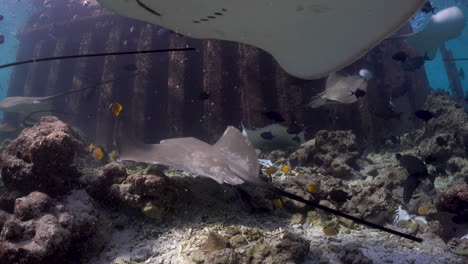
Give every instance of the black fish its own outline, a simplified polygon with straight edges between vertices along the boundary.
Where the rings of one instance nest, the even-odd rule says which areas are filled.
[[[464,80],[465,76],[463,68],[460,68],[459,73],[460,79],[463,80]]]
[[[298,143],[302,142],[301,141],[299,137],[297,136],[296,136],[292,138],[292,140]]]
[[[408,57],[409,57],[408,54],[403,51],[398,51],[400,52],[395,53],[392,57],[393,60],[401,62],[405,62]]]
[[[401,166],[407,170],[409,175],[404,184],[403,189],[403,200],[405,204],[409,202],[414,192],[417,188],[422,180],[423,179],[430,176],[428,172],[427,167],[422,160],[417,157],[410,155],[402,155],[398,152],[395,156],[399,162]]]
[[[204,90],[200,92],[199,96],[199,100],[204,101],[209,99],[211,95],[210,93]]]
[[[436,8],[435,9],[429,1],[427,1],[421,10],[423,12],[427,14],[428,13],[432,12],[434,15],[434,11]]]
[[[429,60],[427,54],[423,56],[418,56],[410,58],[405,61],[402,66],[405,71],[408,71],[413,72],[421,68],[425,63],[425,62]]]
[[[4,18],[4,16],[2,15],[0,15],[0,20],[1,22]]]
[[[437,160],[437,158],[436,157],[432,155],[428,155],[424,160],[425,163],[428,164],[432,164],[436,162]]]
[[[3,34],[0,34],[0,44],[3,44],[5,40],[5,38]]]
[[[136,71],[138,69],[136,65],[134,64],[127,64],[129,65],[125,65],[124,68],[126,71]]]
[[[435,117],[433,113],[427,110],[419,110],[415,112],[414,111],[415,116],[420,119],[424,120],[426,122]]]
[[[282,116],[282,115],[277,112],[273,111],[268,111],[270,112],[263,112],[263,116],[264,115],[269,119],[276,122],[284,122],[285,120]]]
[[[359,89],[356,89],[353,93],[352,91],[352,95],[353,95],[358,99],[366,95],[366,92],[365,91],[358,88]]]
[[[329,194],[330,199],[338,203],[343,203],[350,199],[351,197],[348,193],[342,190],[332,190]]]
[[[274,135],[270,132],[264,132],[259,135],[264,139],[269,140],[270,140],[274,138]]]

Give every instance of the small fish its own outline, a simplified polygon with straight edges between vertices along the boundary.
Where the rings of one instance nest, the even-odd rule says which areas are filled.
[[[121,104],[117,102],[113,102],[109,107],[109,109],[115,116],[119,116],[120,113],[123,108]]]
[[[199,96],[199,100],[204,101],[209,99],[211,95],[212,94],[208,92],[204,90],[200,92]]]
[[[278,170],[273,166],[271,166],[265,169],[266,174],[270,176],[276,172]]]
[[[284,165],[279,169],[285,174],[289,174],[291,171],[291,167],[288,165]]]
[[[423,12],[427,14],[428,13],[432,12],[433,15],[435,10],[435,9],[429,1],[425,1],[427,2],[425,4],[421,10]]]
[[[292,138],[292,140],[298,143],[301,143],[301,140],[299,136],[296,136]]]
[[[93,151],[97,146],[93,143],[91,143],[88,147],[89,154],[90,153],[94,152]]]
[[[92,153],[93,157],[97,160],[101,160],[103,158],[104,154],[101,148],[98,147],[94,149]]]
[[[405,62],[409,56],[408,55],[407,53],[403,51],[398,51],[400,52],[395,53],[392,57],[393,60],[401,62]]]
[[[464,80],[465,78],[465,76],[463,68],[461,67],[459,71],[459,75],[461,80]]]
[[[319,185],[317,184],[311,184],[307,185],[307,192],[312,193],[317,193],[319,189]]]
[[[274,138],[274,135],[270,132],[264,132],[259,135],[264,139],[269,140],[270,140]]]
[[[2,15],[0,15],[0,20],[1,22],[4,18],[4,16]]]
[[[426,53],[424,56],[416,56],[408,59],[404,62],[402,66],[405,71],[413,72],[421,68],[425,63],[425,62],[429,60],[429,59]]]
[[[431,119],[435,117],[433,113],[427,110],[417,110],[419,111],[414,112],[415,116],[420,119],[425,120],[423,121],[427,122]]]
[[[425,163],[427,164],[431,164],[437,161],[437,158],[436,157],[432,155],[428,155],[424,160]]]
[[[424,206],[420,206],[418,209],[419,216],[420,215],[428,215],[428,212],[426,207]]]
[[[136,71],[138,69],[136,65],[134,64],[128,64],[124,66],[124,69],[127,71]]]
[[[357,90],[351,92],[351,94],[355,96],[358,99],[366,95],[366,92],[365,91],[358,88],[359,89],[355,89]]]
[[[275,209],[278,209],[283,207],[282,202],[280,199],[275,199],[271,202],[273,202],[273,205]]]
[[[263,112],[262,114],[266,116],[269,119],[276,122],[284,122],[285,120],[281,114],[277,112],[273,111],[269,111],[267,112]]]
[[[117,160],[118,156],[117,152],[118,151],[114,150],[112,152],[108,154],[109,160],[112,161],[112,162]]]

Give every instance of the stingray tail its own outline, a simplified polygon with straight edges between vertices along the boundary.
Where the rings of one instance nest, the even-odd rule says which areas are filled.
[[[360,224],[364,225],[395,235],[417,242],[422,242],[423,239],[391,229],[367,221],[344,213],[340,211],[324,206],[291,193],[282,190],[274,187],[272,187],[274,192],[278,194],[294,200],[311,206],[327,212],[353,221]]]

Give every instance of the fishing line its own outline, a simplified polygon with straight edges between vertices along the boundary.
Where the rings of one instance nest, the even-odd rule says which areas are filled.
[[[116,52],[104,53],[86,54],[72,55],[40,58],[21,61],[0,65],[0,69],[19,65],[38,62],[67,59],[87,57],[98,57],[102,56],[123,55],[141,54],[152,53],[175,52],[193,51],[197,49],[193,48],[174,48],[172,49],[160,49],[148,50],[138,51]]]

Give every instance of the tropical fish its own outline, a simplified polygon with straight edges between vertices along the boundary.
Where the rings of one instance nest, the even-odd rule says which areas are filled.
[[[428,211],[426,207],[424,206],[420,206],[418,209],[419,216],[420,215],[428,215]]]
[[[392,57],[393,60],[401,62],[405,62],[406,60],[409,56],[406,52],[402,51],[398,51],[400,52],[395,53]]]
[[[271,202],[273,202],[273,205],[275,209],[279,209],[283,207],[283,205],[281,199],[275,199]]]
[[[285,174],[289,174],[291,171],[291,167],[288,165],[285,165],[281,166],[280,170]]]
[[[327,226],[329,227],[324,227],[323,229],[323,233],[327,236],[335,236],[339,233],[338,232],[336,228],[332,226]]]
[[[120,113],[123,108],[121,104],[117,102],[113,102],[109,107],[109,109],[115,116],[119,116]]]
[[[319,185],[317,184],[308,184],[307,187],[307,192],[311,193],[315,193],[318,192],[319,188]]]
[[[271,166],[267,168],[266,167],[265,171],[267,174],[267,175],[271,176],[273,174],[277,171],[276,167],[272,166]]]
[[[417,157],[410,155],[402,155],[398,152],[395,156],[398,161],[402,167],[406,169],[409,175],[404,184],[403,189],[403,201],[406,205],[410,201],[412,196],[414,192],[417,188],[422,180],[430,176],[428,172],[427,167],[422,160]],[[433,182],[433,179],[430,180]]]
[[[365,91],[358,88],[359,89],[355,89],[357,90],[351,92],[352,94],[353,95],[358,99],[366,95],[366,92]]]
[[[112,152],[108,154],[108,157],[111,162],[112,160],[112,162],[117,160],[118,156],[117,152],[118,151],[114,150]]]
[[[428,13],[432,12],[433,15],[436,8],[432,6],[431,2],[427,1],[426,2],[422,9],[420,10],[423,12],[427,14]]]
[[[103,150],[99,147],[98,147],[94,149],[92,153],[93,157],[97,160],[101,160],[104,156]]]

